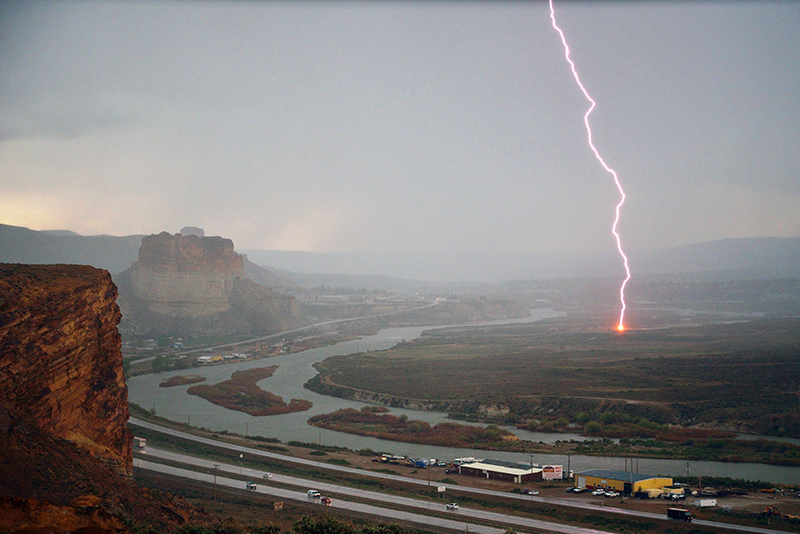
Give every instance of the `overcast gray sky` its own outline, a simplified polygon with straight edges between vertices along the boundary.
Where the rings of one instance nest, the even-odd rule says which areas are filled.
[[[616,187],[588,149],[582,118],[588,104],[572,78],[545,2],[240,2],[25,1],[0,3],[0,222],[37,229],[70,229],[86,235],[175,232],[187,224],[233,239],[238,249],[254,248],[330,252],[574,253],[614,249],[610,228],[618,198]],[[555,3],[556,13],[585,86],[598,104],[591,118],[597,149],[616,171],[628,195],[619,228],[627,248],[657,248],[729,237],[800,236],[800,2]]]

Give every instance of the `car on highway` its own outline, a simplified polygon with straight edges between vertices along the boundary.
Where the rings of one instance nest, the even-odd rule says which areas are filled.
[[[606,490],[602,488],[598,488],[591,492],[591,495],[595,496],[599,496],[604,495],[604,494]]]
[[[459,507],[457,503],[450,503],[446,505],[446,509],[449,510],[458,510],[459,508]]]
[[[539,493],[540,492],[534,489],[524,488],[520,490],[521,495],[522,494],[529,495],[538,495]]]
[[[266,473],[263,475],[263,479],[266,480],[271,479],[273,475],[270,473]]]
[[[320,503],[323,504],[330,506],[332,503],[331,499],[328,497],[323,497],[320,499]]]
[[[257,486],[256,484],[251,482],[247,482],[246,485],[246,489],[250,491],[255,491],[257,490]]]

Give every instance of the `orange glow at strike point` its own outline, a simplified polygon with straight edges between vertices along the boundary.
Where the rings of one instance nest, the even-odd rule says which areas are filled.
[[[570,66],[574,79],[586,98],[590,102],[590,106],[584,116],[584,121],[587,132],[588,143],[596,158],[605,170],[612,175],[620,196],[620,200],[615,209],[615,217],[611,231],[615,239],[618,251],[623,260],[626,276],[620,287],[619,292],[620,296],[621,308],[617,330],[622,333],[625,329],[624,320],[626,305],[624,292],[627,284],[631,277],[628,261],[621,244],[621,239],[617,229],[620,217],[620,210],[625,201],[626,196],[616,173],[612,168],[608,166],[593,143],[592,132],[589,121],[589,117],[596,105],[581,81],[574,63],[570,57],[570,50],[563,32],[556,22],[553,0],[549,0],[550,14],[553,28],[558,32],[565,50],[565,57]]]

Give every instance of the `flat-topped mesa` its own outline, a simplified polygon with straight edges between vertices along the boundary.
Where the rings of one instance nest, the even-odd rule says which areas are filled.
[[[55,436],[66,439],[108,461],[119,470],[129,474],[132,468],[131,437],[126,425],[129,416],[118,326],[121,316],[116,302],[117,290],[108,272],[88,266],[68,265],[34,265],[0,264],[0,410],[32,421]]]
[[[243,257],[235,252],[232,240],[219,237],[202,237],[195,235],[170,234],[164,231],[160,234],[143,237],[139,252],[139,260],[132,264],[130,272],[130,286],[134,297],[149,310],[157,314],[174,317],[200,317],[226,311],[231,308],[231,295],[235,279],[246,279]]]

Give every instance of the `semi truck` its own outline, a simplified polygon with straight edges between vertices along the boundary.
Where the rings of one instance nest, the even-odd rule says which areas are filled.
[[[667,508],[667,517],[672,519],[690,522],[693,520],[691,513],[685,509],[676,508]]]

